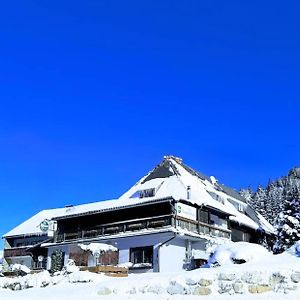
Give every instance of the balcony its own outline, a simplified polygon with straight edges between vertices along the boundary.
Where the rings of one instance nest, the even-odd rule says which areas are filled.
[[[231,237],[231,232],[230,230],[219,227],[214,226],[201,222],[195,221],[180,217],[177,217],[176,223],[177,227],[178,227],[182,228],[197,234],[204,234],[216,237],[218,237],[230,239]]]
[[[124,233],[161,228],[174,227],[181,228],[189,231],[196,234],[205,235],[230,239],[231,237],[231,231],[227,229],[222,228],[211,225],[205,223],[187,219],[177,216],[176,219],[174,214],[168,214],[168,215],[146,218],[130,220],[119,222],[109,223],[98,226],[87,230],[71,231],[63,233],[59,233],[55,235],[54,241],[60,243],[60,242],[73,241],[85,239],[93,239],[93,238],[109,236]]]
[[[24,247],[22,248],[16,248],[4,249],[4,253],[3,254],[4,258],[13,257],[23,256],[27,256],[31,255],[25,250],[29,249]]]
[[[118,234],[127,232],[131,232],[143,230],[170,227],[172,223],[172,214],[168,214],[170,215],[165,215],[156,217],[137,219],[119,222],[104,224],[87,230],[83,230],[71,232],[60,233],[55,236],[55,242],[60,242],[76,240],[81,239],[88,239]]]

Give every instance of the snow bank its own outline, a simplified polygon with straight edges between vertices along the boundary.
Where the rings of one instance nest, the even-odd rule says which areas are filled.
[[[255,260],[258,261],[270,256],[271,254],[262,246],[257,244],[253,244],[245,242],[239,242],[233,243],[233,242],[217,246],[212,253],[208,260],[207,267],[220,266],[231,264],[237,264],[244,263]]]
[[[183,299],[182,295],[188,299],[196,299],[200,295],[205,295],[210,299],[230,299],[234,294],[237,299],[254,299],[256,294],[262,294],[259,299],[286,299],[283,294],[289,294],[289,299],[300,299],[300,270],[299,257],[295,254],[298,250],[299,243],[295,244],[291,251],[277,255],[272,255],[260,246],[247,243],[231,243],[222,247],[218,245],[214,252],[216,259],[220,256],[221,265],[217,268],[203,268],[190,271],[184,271],[176,273],[161,273],[131,274],[124,278],[115,278],[88,272],[77,271],[70,273],[63,271],[52,276],[46,271],[36,274],[29,274],[23,277],[11,278],[0,278],[0,287],[12,290],[22,290],[31,287],[47,287],[52,297],[47,299],[61,299],[72,298],[65,292],[65,297],[60,297],[55,288],[59,285],[59,291],[67,291],[70,284],[74,287],[69,289],[88,292],[88,299],[100,299],[99,296],[109,296],[105,299]],[[0,288],[0,299],[16,299],[8,295],[13,292],[7,291],[6,297],[2,297],[3,293]],[[242,265],[233,263],[233,258],[248,262]],[[74,292],[73,300],[82,299],[82,292],[80,297]],[[27,298],[32,300],[39,299],[44,299],[43,297],[35,298]],[[78,287],[79,283],[85,283],[84,287]],[[19,299],[24,300],[22,291]]]
[[[84,283],[103,280],[104,275],[91,273],[87,271],[76,271],[71,273],[67,273],[59,272],[52,277],[49,272],[45,270],[41,272],[27,275],[22,277],[8,278],[10,277],[0,277],[0,288],[15,290],[21,290],[31,288],[37,288],[50,286],[68,283]]]
[[[26,274],[29,274],[31,271],[27,266],[19,264],[14,264],[10,266],[10,270],[13,272],[22,272]]]
[[[63,271],[67,272],[68,273],[72,273],[77,272],[79,271],[79,267],[75,265],[75,264],[74,260],[70,259],[69,258],[66,265],[63,269]]]
[[[159,295],[159,297],[171,299],[182,299],[181,296],[194,298],[195,296],[204,295],[213,299],[228,299],[233,295],[247,299],[255,297],[255,294],[263,294],[261,299],[282,299],[284,294],[288,294],[295,295],[289,297],[300,298],[300,266],[298,256],[293,254],[297,253],[299,244],[295,244],[291,251],[294,253],[285,253],[278,255],[274,255],[259,245],[243,242],[237,243],[230,243],[220,246],[216,246],[210,259],[211,264],[218,264],[219,268],[202,268],[187,272],[183,272],[175,274],[149,274],[131,275],[127,278],[123,278],[122,281],[111,280],[101,284],[98,291],[98,295],[115,295],[115,299],[127,297],[125,295],[135,296],[137,300],[153,294],[153,299]],[[275,297],[279,293],[280,296]]]
[[[286,252],[297,257],[300,257],[300,239],[299,241],[295,243],[292,247],[289,248]]]
[[[118,267],[128,268],[127,269],[132,267],[133,265],[133,263],[131,262],[127,262],[119,264],[118,263]]]
[[[101,253],[109,251],[118,251],[118,249],[116,247],[102,243],[91,243],[89,244],[78,244],[78,245],[81,249],[85,251],[89,251],[91,252],[93,256],[99,256]]]

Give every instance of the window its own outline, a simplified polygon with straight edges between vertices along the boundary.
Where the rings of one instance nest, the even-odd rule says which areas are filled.
[[[130,196],[130,198],[141,198],[154,197],[155,195],[155,188],[151,188],[149,189],[139,190],[135,192],[135,193]]]
[[[242,204],[239,203],[238,206],[238,211],[243,212],[244,212],[244,208]]]
[[[152,246],[148,247],[130,248],[130,260],[133,264],[133,266],[138,267],[152,267],[153,259],[153,247]]]
[[[209,221],[209,216],[207,211],[201,210],[200,209],[199,216],[199,221],[205,223],[207,223],[208,225]]]
[[[151,189],[140,190],[139,193],[139,198],[143,198],[156,196],[155,195],[155,188],[149,188]]]
[[[243,241],[250,242],[251,236],[248,232],[245,232],[241,230],[234,228],[232,228],[232,241],[236,242],[239,241]]]
[[[220,217],[216,215],[212,214],[210,214],[210,224],[215,226],[218,227],[225,228],[225,230],[228,226],[227,225],[227,220]]]

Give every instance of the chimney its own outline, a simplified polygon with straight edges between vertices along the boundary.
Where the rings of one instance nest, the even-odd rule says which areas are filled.
[[[187,199],[189,200],[191,197],[191,187],[189,186],[187,186]]]

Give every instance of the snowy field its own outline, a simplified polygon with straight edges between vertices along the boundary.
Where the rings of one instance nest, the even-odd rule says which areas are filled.
[[[219,246],[210,260],[210,265],[220,265],[212,268],[205,268],[177,273],[163,274],[132,274],[124,278],[114,278],[99,274],[78,271],[74,266],[55,276],[50,276],[47,271],[37,274],[30,274],[23,277],[9,279],[4,277],[0,278],[0,300],[58,300],[62,299],[83,300],[105,299],[109,300],[124,299],[171,299],[198,299],[202,297],[206,299],[262,299],[266,300],[293,299],[300,299],[300,242],[287,252],[276,256],[269,253],[260,246],[246,243],[238,243]],[[246,262],[240,265],[235,262]]]

